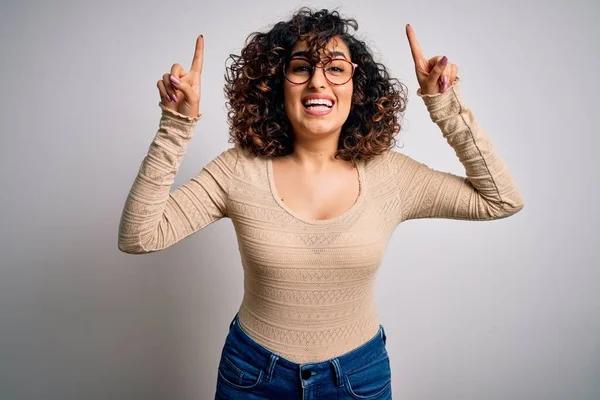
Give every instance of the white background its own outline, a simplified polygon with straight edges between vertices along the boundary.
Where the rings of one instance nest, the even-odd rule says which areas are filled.
[[[231,220],[224,219],[162,252],[140,256],[118,252],[117,227],[125,198],[159,125],[157,80],[177,61],[189,69],[197,34],[204,33],[206,43],[201,110],[203,114],[173,187],[183,184],[228,146],[224,88],[225,61],[230,53],[239,53],[249,32],[268,29],[303,5],[334,9],[359,21],[358,36],[366,40],[380,61],[411,90],[401,136],[402,152],[437,169],[464,175],[464,170],[416,95],[417,83],[404,26],[410,22],[427,57],[445,55],[460,68],[462,96],[512,172],[524,198],[526,208],[511,218],[486,223],[435,219],[409,221],[400,225],[392,238],[378,277],[377,297],[392,364],[394,398],[412,400],[590,400],[600,398],[600,306],[598,179],[599,4],[592,1],[325,1],[321,3],[265,0],[261,1],[59,2],[3,1],[0,5],[1,144],[0,315],[0,396],[6,400],[55,399],[193,400],[213,398],[219,356],[229,325],[242,299],[242,267]]]

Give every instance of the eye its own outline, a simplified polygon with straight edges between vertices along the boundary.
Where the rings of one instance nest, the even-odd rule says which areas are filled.
[[[297,66],[293,66],[292,71],[295,72],[305,72],[310,70],[311,69],[310,66],[304,65],[299,65]]]
[[[327,67],[327,72],[329,72],[335,74],[343,74],[346,70],[348,66],[346,61],[344,60],[332,60],[328,66]]]
[[[303,74],[301,75],[309,74],[312,70],[312,66],[307,60],[301,59],[293,59],[288,63],[287,70],[289,73],[298,74]]]

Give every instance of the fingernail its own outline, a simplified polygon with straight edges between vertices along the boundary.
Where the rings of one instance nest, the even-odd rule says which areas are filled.
[[[444,55],[440,61],[441,66],[442,65],[446,65],[447,61],[447,57],[445,56]]]
[[[177,102],[178,100],[177,96],[174,94],[172,96],[174,102]]]
[[[179,85],[180,83],[179,79],[178,79],[175,77],[171,75],[170,74],[170,79],[172,83]]]

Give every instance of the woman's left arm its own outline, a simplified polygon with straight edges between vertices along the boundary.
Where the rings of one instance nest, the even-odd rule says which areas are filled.
[[[398,174],[399,195],[401,202],[401,221],[419,218],[445,218],[475,220],[487,220],[504,218],[514,214],[523,208],[523,200],[507,167],[492,145],[484,131],[478,125],[471,110],[460,100],[460,81],[457,75],[457,65],[448,62],[447,57],[426,58],[417,40],[413,28],[407,24],[406,33],[415,65],[415,70],[420,87],[417,93],[424,101],[433,122],[437,124],[447,141],[455,151],[466,172],[466,178],[448,173],[437,171],[398,152],[394,158]]]
[[[506,165],[495,149],[484,131],[476,122],[472,111],[460,99],[460,81],[457,77],[452,85],[442,93],[430,94],[422,94],[420,88],[417,93],[424,101],[432,120],[441,130],[444,137],[453,149],[466,170],[466,177],[458,176],[450,173],[438,171],[405,155],[397,154],[395,167],[399,171],[398,181],[403,220],[422,218],[445,218],[469,220],[488,220],[504,218],[512,215],[523,209],[523,200],[515,182]]]

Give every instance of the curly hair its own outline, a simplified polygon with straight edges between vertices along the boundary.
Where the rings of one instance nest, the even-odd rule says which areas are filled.
[[[353,89],[351,110],[342,127],[335,157],[348,161],[367,160],[395,146],[395,136],[400,130],[399,118],[407,107],[407,87],[390,76],[384,65],[375,61],[369,47],[350,33],[350,27],[355,31],[359,28],[355,19],[342,19],[337,11],[330,12],[325,9],[315,12],[304,6],[292,16],[291,20],[279,22],[266,33],[256,32],[249,34],[240,55],[231,54],[228,59],[232,64],[226,68],[225,94],[227,98],[228,118],[230,141],[238,144],[256,156],[279,157],[293,152],[294,137],[290,122],[284,110],[283,79],[283,67],[297,41],[307,40],[309,58],[318,59],[330,40],[335,37],[341,37],[348,47],[353,61],[359,65],[353,77]]]

